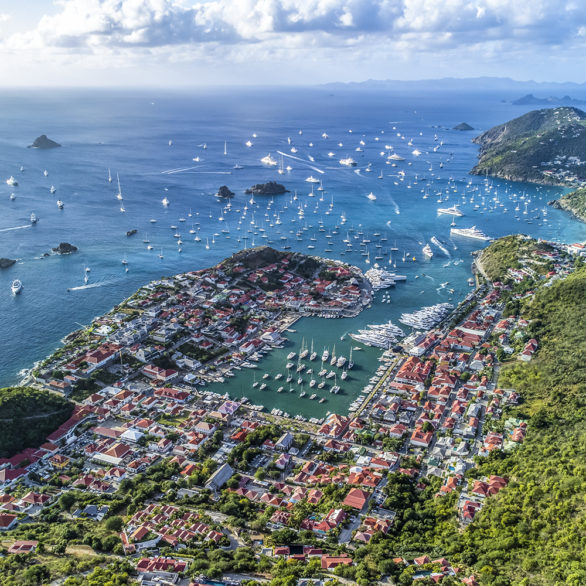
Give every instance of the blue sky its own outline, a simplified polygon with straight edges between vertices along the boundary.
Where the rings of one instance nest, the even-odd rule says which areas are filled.
[[[521,80],[585,82],[586,1],[582,0],[211,0],[195,2],[186,0],[0,0],[0,72],[4,85],[77,85],[108,86],[125,85],[166,86],[267,83],[290,84],[314,84],[333,81],[361,81],[367,79],[416,79],[444,77],[506,76]]]

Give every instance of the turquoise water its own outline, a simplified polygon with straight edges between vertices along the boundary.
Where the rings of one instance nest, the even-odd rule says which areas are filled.
[[[584,227],[559,210],[548,209],[545,222],[541,209],[562,190],[492,180],[488,192],[482,179],[467,174],[476,161],[477,147],[469,141],[476,134],[449,130],[464,120],[480,131],[527,111],[501,102],[501,95],[409,96],[375,92],[307,88],[291,90],[228,90],[195,94],[99,92],[2,92],[0,98],[0,256],[19,259],[16,265],[0,273],[0,385],[16,383],[19,371],[56,349],[64,335],[102,313],[152,279],[211,265],[244,246],[267,244],[340,259],[368,269],[355,239],[352,253],[343,254],[350,226],[368,235],[371,264],[378,250],[384,254],[381,263],[388,267],[390,247],[397,272],[409,278],[390,291],[391,304],[380,303],[380,292],[372,307],[353,320],[302,320],[295,325],[296,333],[288,335],[291,345],[267,358],[261,365],[273,374],[283,371],[287,353],[312,339],[319,354],[325,345],[347,352],[351,343],[339,341],[343,334],[437,302],[459,302],[469,292],[470,252],[482,246],[482,242],[450,238],[450,216],[437,216],[437,208],[459,203],[465,217],[456,219],[459,227],[477,226],[492,237],[518,232],[572,242],[586,238]],[[343,395],[326,394],[326,404],[275,391],[280,384],[271,379],[268,392],[251,391],[254,370],[241,371],[221,389],[294,413],[316,415],[345,408],[370,376],[380,352],[370,349],[355,354],[356,368],[342,385]],[[251,204],[243,189],[271,179],[282,182],[291,192],[271,199],[259,197]],[[281,175],[259,163],[269,152],[279,162],[278,150],[297,158],[282,159],[292,170]],[[41,132],[63,144],[62,149],[39,151],[24,148]],[[63,240],[80,247],[78,253],[65,257],[41,256]],[[225,183],[236,193],[229,211],[212,195]],[[407,160],[391,167],[380,154],[387,144]],[[425,261],[420,249],[435,235],[448,253],[433,245],[434,257]],[[310,196],[309,174],[322,179],[324,191]],[[12,297],[9,283],[17,277],[24,283],[22,295]],[[89,287],[67,293],[67,288],[83,286],[84,267],[91,267]],[[116,198],[116,173],[120,174],[125,214]],[[359,163],[355,169],[342,167],[337,160],[350,155]],[[20,185],[11,189],[4,180],[14,174]],[[179,254],[174,232],[178,230],[184,243]],[[31,228],[28,219],[33,211],[40,221]],[[486,210],[474,210],[484,194]],[[57,210],[56,199],[64,200],[65,210]],[[127,239],[128,229],[137,229],[139,234]],[[125,274],[121,259],[128,259],[129,272]],[[199,244],[188,230],[199,230]],[[303,220],[297,215],[300,203],[305,211]],[[160,203],[164,196],[171,201],[167,208]],[[148,251],[143,240],[148,239],[154,250]],[[115,180],[106,181],[109,167]],[[518,219],[513,208],[521,201]],[[377,201],[365,198],[372,190]],[[473,191],[476,203],[468,202]]]

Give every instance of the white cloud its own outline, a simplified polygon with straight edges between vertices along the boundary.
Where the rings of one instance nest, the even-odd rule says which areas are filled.
[[[424,54],[429,61],[458,58],[458,51],[480,59],[512,59],[516,56],[530,56],[532,52],[573,51],[581,57],[586,29],[586,9],[576,0],[471,0],[211,0],[195,2],[191,0],[56,0],[57,12],[41,17],[34,28],[5,38],[0,47],[4,53],[32,54],[33,58],[91,64],[109,64],[116,67],[133,66],[153,56],[161,62],[219,64],[248,61],[258,65],[262,63],[307,61],[329,63],[339,60],[354,65],[359,72],[366,62],[381,54],[392,55],[393,60],[418,59]]]

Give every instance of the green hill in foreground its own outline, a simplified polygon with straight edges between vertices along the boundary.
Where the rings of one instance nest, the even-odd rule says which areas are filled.
[[[464,562],[471,565],[478,572],[481,584],[535,586],[558,585],[586,585],[586,363],[583,358],[586,345],[586,267],[582,266],[573,274],[549,287],[541,287],[534,296],[523,301],[518,313],[530,322],[529,333],[540,341],[540,348],[532,361],[527,363],[515,361],[503,364],[499,386],[517,388],[524,402],[510,414],[529,418],[529,434],[519,450],[507,454],[496,454],[481,465],[480,473],[505,475],[511,478],[509,486],[488,503],[474,523],[459,537],[457,547]],[[484,252],[490,256],[499,245],[498,241]]]
[[[37,447],[45,441],[46,437],[70,417],[73,410],[73,403],[55,394],[49,392],[26,387],[8,387],[0,389],[0,458],[9,457],[28,447]]]
[[[536,110],[490,129],[472,140],[480,146],[479,161],[470,173],[478,175],[487,175],[515,181],[522,181],[552,185],[577,185],[586,180],[586,166],[582,164],[582,157],[586,151],[586,112],[574,107],[560,107],[556,108]]]
[[[548,202],[553,208],[565,210],[573,215],[582,222],[586,222],[586,188],[580,188],[555,200]]]

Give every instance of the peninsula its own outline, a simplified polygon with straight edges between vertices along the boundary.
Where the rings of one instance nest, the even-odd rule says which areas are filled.
[[[578,186],[586,181],[586,158],[582,159],[586,150],[586,113],[576,107],[560,107],[556,108],[536,110],[492,128],[472,140],[480,146],[478,164],[472,169],[471,174],[492,176],[509,180],[561,186]]]
[[[566,194],[559,199],[548,202],[548,204],[555,208],[564,210],[570,213],[579,220],[586,223],[586,188],[580,188],[570,193]]]
[[[532,584],[551,584],[551,562],[566,543],[555,580],[567,584],[586,570],[581,539],[584,445],[584,367],[586,270],[575,247],[510,235],[495,242],[475,256],[477,287],[441,324],[384,352],[360,408],[352,414],[329,413],[324,420],[308,421],[266,414],[246,400],[203,390],[204,383],[247,363],[280,341],[282,330],[300,315],[344,316],[357,314],[372,295],[361,271],[344,263],[264,247],[244,250],[213,267],[152,282],[86,328],[68,336],[65,346],[33,370],[27,387],[0,391],[0,405],[11,405],[10,417],[31,422],[37,408],[44,424],[53,411],[57,416],[44,442],[0,461],[0,517],[6,554],[0,560],[3,575],[18,585],[41,573],[47,583],[74,576],[72,584],[180,582],[185,577],[198,584],[238,583],[296,584],[310,576],[317,581],[343,577],[345,583],[411,585],[437,583],[490,586],[522,583],[530,567]],[[0,436],[10,443],[11,432]]]

